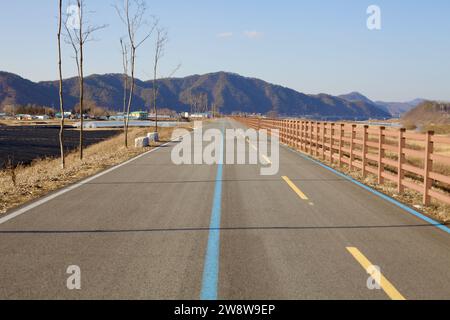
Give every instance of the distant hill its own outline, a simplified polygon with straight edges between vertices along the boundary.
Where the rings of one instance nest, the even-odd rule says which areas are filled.
[[[221,112],[228,114],[235,112],[258,113],[266,114],[273,113],[283,116],[299,116],[320,119],[381,119],[390,117],[389,113],[373,104],[366,101],[350,101],[346,99],[325,94],[315,95],[309,95],[284,87],[268,83],[258,79],[243,77],[233,73],[219,72],[203,75],[195,75],[183,78],[175,78],[158,80],[159,93],[157,106],[178,111],[190,111],[190,97],[202,94],[207,95],[209,104],[215,104]],[[59,103],[57,81],[35,83],[10,73],[0,72],[0,107],[10,104],[34,104],[57,107]],[[122,110],[123,88],[123,76],[119,74],[107,74],[86,76],[85,85],[85,94],[87,102],[109,109],[118,111]],[[136,89],[133,106],[133,110],[146,110],[150,108],[152,94],[153,82],[136,80]],[[79,87],[76,77],[64,80],[64,92],[67,109],[73,109],[77,103]]]
[[[352,93],[339,96],[340,97],[347,100],[347,101],[356,102],[360,101],[373,106],[381,109],[389,113],[393,117],[397,118],[410,110],[414,108],[424,101],[424,99],[417,99],[407,102],[393,102],[373,101],[365,96],[358,92],[352,92]]]
[[[403,123],[414,125],[419,127],[427,125],[450,125],[450,103],[439,102],[429,101],[424,101],[415,108],[406,113],[402,118]]]
[[[390,102],[376,101],[375,103],[378,105],[383,107],[391,113],[393,117],[399,117],[401,116],[412,109],[413,109],[426,100],[423,99],[417,99],[407,102]]]
[[[375,104],[374,102],[362,94],[358,92],[351,92],[351,93],[343,95],[340,95],[339,97],[352,102],[357,102],[361,101],[370,104]]]
[[[17,75],[0,71],[0,106],[2,107],[6,105],[13,104],[24,105],[30,103],[41,105],[51,105],[49,102],[57,99],[57,92],[55,93],[52,89],[40,86],[37,84],[28,80],[24,79]]]

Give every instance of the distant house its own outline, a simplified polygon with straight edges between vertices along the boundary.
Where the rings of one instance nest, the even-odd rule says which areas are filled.
[[[211,118],[211,113],[194,113],[190,115],[190,118],[193,119],[206,119]]]
[[[16,119],[19,120],[31,120],[34,118],[31,115],[27,114],[18,114],[17,116],[16,114]]]
[[[72,113],[70,112],[64,112],[64,118],[70,118],[72,117]],[[55,116],[57,118],[61,118],[61,113],[56,113]]]
[[[144,111],[135,111],[130,113],[130,118],[132,118],[134,120],[147,120],[149,117],[149,113]]]
[[[39,115],[35,116],[35,119],[40,120],[49,120],[50,118],[50,116],[46,115]]]
[[[154,113],[150,113],[149,115],[148,113],[148,118],[151,119],[155,119],[157,117],[158,119],[168,119],[175,118],[171,115],[165,114],[159,114],[156,116],[156,114]]]

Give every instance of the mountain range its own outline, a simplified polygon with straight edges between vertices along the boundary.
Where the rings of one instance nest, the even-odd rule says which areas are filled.
[[[194,75],[182,78],[161,79],[157,81],[158,90],[158,107],[180,111],[190,111],[193,97],[206,96],[210,105],[214,104],[222,113],[229,114],[236,112],[268,114],[276,114],[280,116],[299,116],[325,120],[350,119],[348,120],[381,119],[390,118],[400,112],[404,112],[415,106],[413,102],[404,104],[374,102],[358,93],[354,93],[337,97],[327,94],[309,95],[284,87],[253,78],[244,77],[237,74],[224,72],[219,72],[202,75]],[[59,108],[58,81],[32,82],[12,73],[0,72],[0,108],[9,105],[20,105],[33,104]],[[105,74],[103,75],[92,75],[85,78],[85,95],[87,103],[119,112],[123,109],[123,74]],[[136,86],[132,110],[149,110],[152,101],[153,81],[142,81],[136,78]],[[79,87],[77,78],[64,79],[64,92],[66,109],[70,110],[74,108],[78,102]]]
[[[397,118],[409,111],[415,108],[420,104],[426,100],[424,99],[415,99],[411,101],[405,102],[393,102],[373,101],[365,96],[358,92],[354,92],[344,95],[338,96],[350,102],[357,102],[361,101],[369,105],[380,108],[389,113],[392,117]]]

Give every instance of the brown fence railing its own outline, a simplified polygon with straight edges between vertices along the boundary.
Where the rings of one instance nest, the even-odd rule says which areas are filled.
[[[232,118],[254,129],[267,129],[271,135],[273,130],[279,130],[280,142],[322,160],[342,167],[346,165],[351,171],[361,171],[363,178],[372,173],[377,179],[379,185],[389,181],[396,184],[398,193],[403,193],[406,188],[423,194],[423,204],[428,206],[433,199],[450,205],[450,138],[436,135],[432,132],[423,133],[411,132],[404,129],[387,128],[382,126],[372,126],[347,123],[319,122],[295,119],[273,119],[250,117],[234,117]]]

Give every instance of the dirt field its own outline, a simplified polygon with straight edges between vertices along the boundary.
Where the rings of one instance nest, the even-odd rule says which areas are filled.
[[[15,166],[20,163],[26,165],[31,163],[34,159],[59,156],[60,152],[59,147],[59,128],[56,126],[36,126],[0,126],[0,169],[5,167],[5,163],[10,159]],[[105,130],[85,131],[85,146],[89,146],[106,140],[120,133],[117,129]],[[79,142],[79,131],[75,129],[65,129],[65,142],[66,152],[72,151],[78,148]]]
[[[97,173],[100,171],[125,161],[146,151],[162,143],[171,139],[171,134],[174,128],[160,128],[160,135],[161,142],[153,144],[150,148],[134,148],[134,138],[145,136],[150,130],[142,128],[130,128],[128,139],[130,148],[124,148],[124,137],[123,133],[105,141],[92,145],[85,150],[85,157],[83,161],[80,161],[77,152],[73,152],[67,155],[66,160],[66,169],[61,169],[60,164],[60,160],[56,158],[50,158],[34,161],[31,165],[18,167],[13,170],[0,170],[0,216],[10,209],[34,199],[41,197],[52,191],[70,184]],[[189,124],[185,128],[190,129]]]

